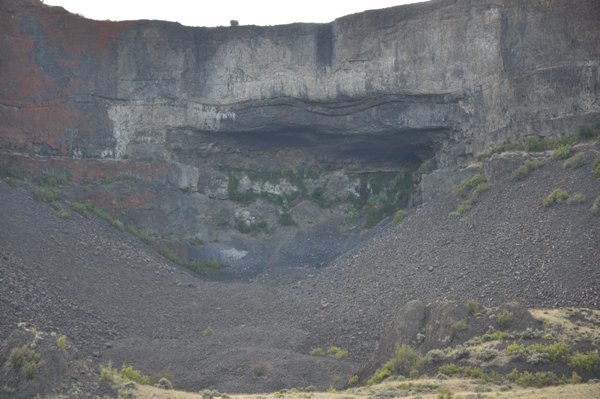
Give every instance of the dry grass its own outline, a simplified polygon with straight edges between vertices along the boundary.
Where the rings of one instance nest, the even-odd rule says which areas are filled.
[[[585,384],[548,387],[538,389],[532,388],[523,388],[511,383],[509,391],[500,391],[500,385],[490,384],[484,385],[492,391],[482,393],[489,398],[502,398],[539,399],[545,396],[549,399],[563,398],[596,399],[600,397],[600,384]],[[283,395],[279,392],[248,395],[244,394],[231,395],[232,399],[255,399],[260,396],[268,399],[363,399],[379,391],[391,391],[399,388],[401,383],[397,381],[385,381],[381,384],[371,387],[362,387],[341,391],[327,393],[323,392],[305,393],[301,392]],[[475,388],[480,386],[480,382],[472,379],[454,378],[442,381],[431,378],[422,378],[412,382],[416,384],[429,384],[439,386],[439,388],[447,388],[454,393],[454,398],[465,397],[470,394],[476,394]],[[138,386],[136,390],[129,390],[136,398],[153,399],[200,399],[202,395],[195,393],[190,393],[172,390],[167,391],[149,386]],[[438,395],[437,389],[436,392],[425,393],[421,395],[423,399],[437,399]]]
[[[546,328],[552,331],[554,337],[564,341],[570,341],[576,338],[580,339],[583,338],[589,339],[596,335],[600,335],[600,311],[583,308],[563,308],[559,309],[535,309],[529,310],[533,317],[543,322]],[[584,320],[580,320],[583,315]]]

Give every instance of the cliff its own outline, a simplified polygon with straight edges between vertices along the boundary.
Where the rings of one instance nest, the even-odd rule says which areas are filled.
[[[258,166],[262,169],[309,166],[328,168],[396,168],[418,163],[436,154],[441,163],[448,162],[441,148],[453,142],[451,156],[476,156],[503,139],[518,139],[528,135],[564,135],[581,116],[599,112],[600,58],[600,4],[594,0],[497,0],[491,1],[441,0],[355,14],[327,24],[298,24],[268,27],[249,26],[196,28],[158,21],[102,22],[87,20],[57,7],[48,7],[35,0],[7,0],[0,5],[1,33],[0,95],[1,147],[47,155],[101,158],[148,157],[176,160],[195,166],[206,164],[223,167]]]
[[[568,135],[580,120],[600,114],[600,4],[595,0],[439,0],[350,15],[326,24],[295,24],[280,26],[185,27],[178,24],[155,21],[104,22],[88,20],[34,0],[5,0],[0,3],[0,138],[0,164],[35,174],[50,172],[63,175],[76,184],[69,189],[73,200],[90,202],[123,221],[177,249],[187,260],[216,259],[243,269],[268,265],[323,266],[361,241],[363,227],[368,229],[406,205],[411,191],[403,172],[423,165],[413,178],[422,185],[411,201],[416,204],[472,172],[453,171],[504,140],[521,141],[528,136],[557,137]],[[190,240],[207,244],[196,248],[176,240]],[[423,180],[419,174],[439,168]]]

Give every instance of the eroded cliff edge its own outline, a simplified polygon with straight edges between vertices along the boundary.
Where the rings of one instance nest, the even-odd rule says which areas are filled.
[[[187,193],[170,194],[155,187],[101,188],[74,192],[74,199],[94,202],[110,213],[158,237],[196,238],[217,244],[203,256],[265,252],[272,254],[275,247],[291,253],[283,263],[310,264],[312,248],[298,256],[298,241],[318,236],[325,252],[354,245],[331,238],[353,234],[342,227],[344,207],[322,210],[305,203],[277,207],[265,200],[243,205],[228,201],[232,169],[237,170],[242,190],[284,196],[303,190],[313,197],[315,192],[329,200],[346,195],[377,195],[389,187],[374,189],[368,179],[349,176],[347,172],[403,171],[429,160],[429,168],[463,165],[506,139],[518,141],[528,136],[557,137],[569,134],[575,122],[600,112],[600,4],[594,0],[502,0],[494,1],[440,0],[362,13],[340,18],[329,24],[298,24],[268,27],[249,26],[196,28],[158,21],[104,22],[87,20],[36,0],[7,0],[0,5],[0,147],[13,153],[3,155],[4,162],[32,171],[53,171],[76,181],[115,179],[123,174],[155,182],[173,182]],[[278,216],[289,211],[300,224],[294,231],[255,239],[234,227],[240,223],[276,225]],[[322,174],[298,183],[286,179],[250,181],[248,171],[280,171],[319,170]]]

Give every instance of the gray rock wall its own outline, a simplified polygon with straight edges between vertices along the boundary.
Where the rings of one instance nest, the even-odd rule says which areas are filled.
[[[0,9],[9,29],[3,35],[3,47],[28,61],[40,85],[19,94],[11,91],[15,83],[32,79],[3,63],[3,101],[16,108],[2,111],[6,119],[2,145],[45,153],[82,156],[156,158],[182,160],[190,164],[208,163],[227,167],[256,160],[259,167],[280,169],[286,164],[333,168],[397,168],[418,163],[436,154],[442,166],[460,154],[478,155],[504,139],[518,139],[527,135],[564,136],[582,116],[599,112],[600,62],[600,6],[596,0],[498,1],[438,0],[351,15],[327,24],[297,24],[267,27],[250,26],[195,28],[157,21],[118,23],[88,21],[55,8],[12,0]],[[20,106],[38,107],[58,96],[52,106],[69,115],[50,122],[51,137],[18,131],[25,114]],[[19,38],[32,44],[17,51]],[[277,144],[266,147],[260,139]]]

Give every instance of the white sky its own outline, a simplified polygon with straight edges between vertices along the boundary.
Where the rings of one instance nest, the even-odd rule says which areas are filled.
[[[99,20],[137,20],[142,19],[175,21],[187,26],[229,26],[232,19],[239,21],[240,25],[279,25],[297,22],[330,22],[339,17],[367,10],[386,8],[398,5],[419,2],[424,0],[303,0],[296,1],[258,0],[72,0],[43,0],[44,4],[62,6],[70,12],[80,14],[87,18]]]

